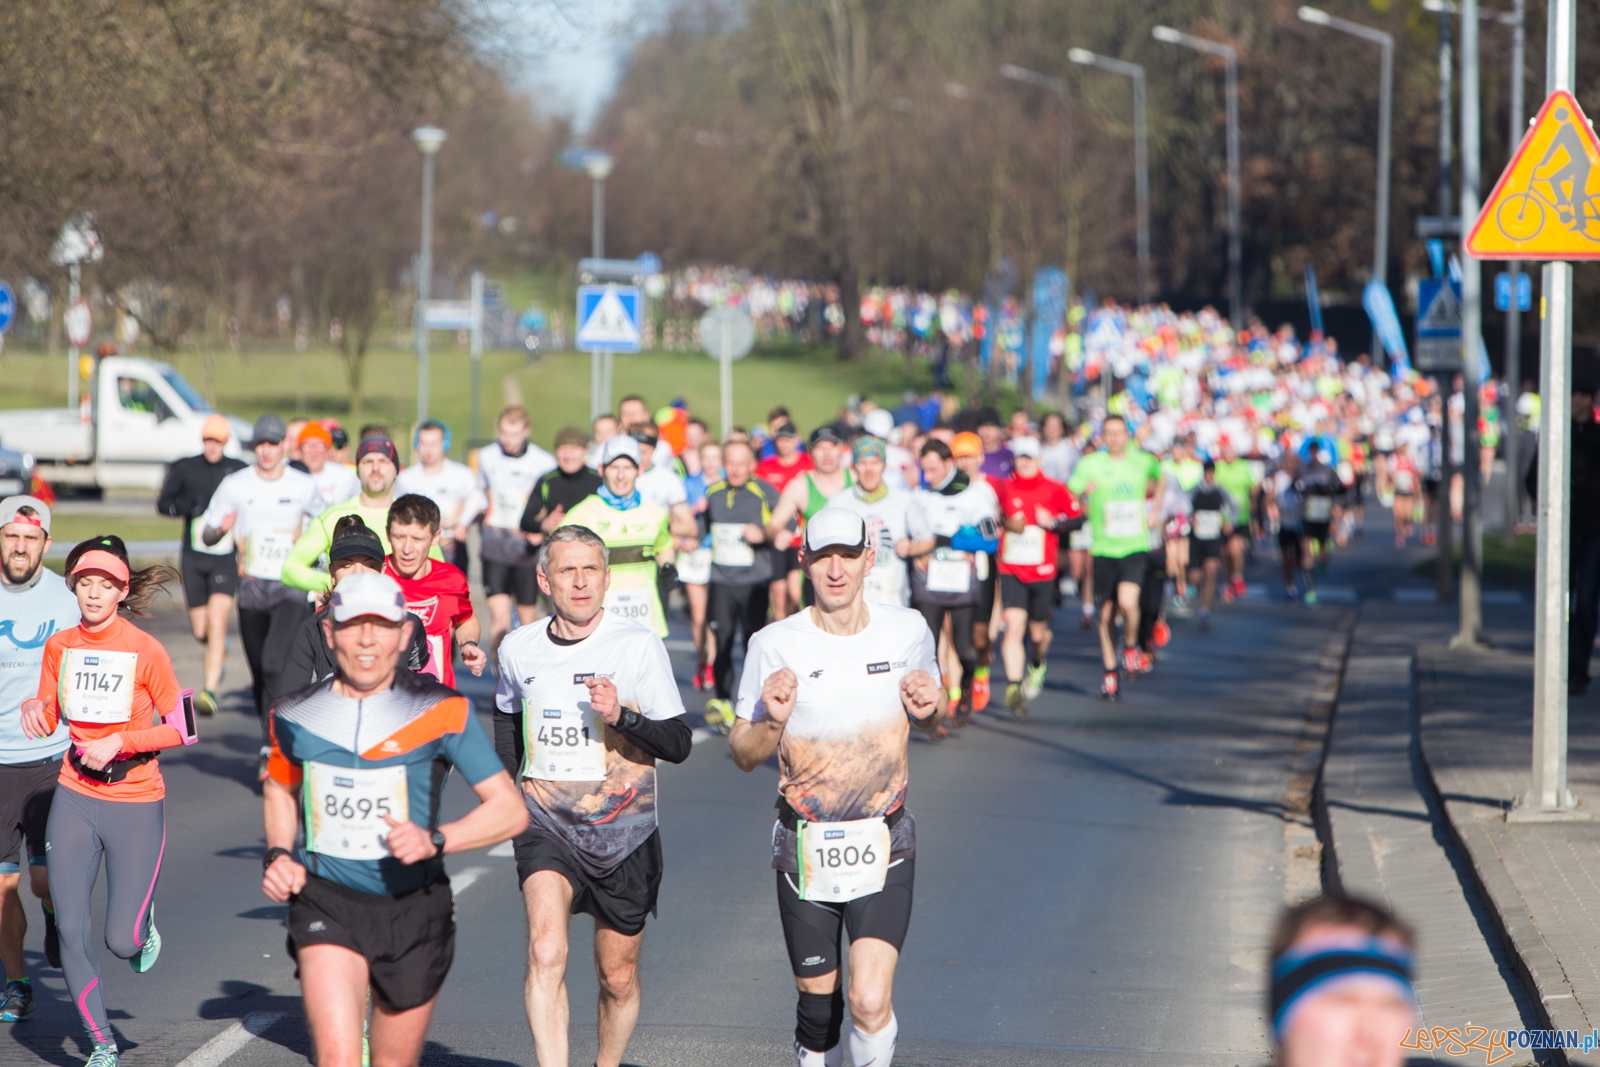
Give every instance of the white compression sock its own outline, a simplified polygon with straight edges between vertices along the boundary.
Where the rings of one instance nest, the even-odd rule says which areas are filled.
[[[852,1022],[849,1038],[851,1057],[854,1067],[890,1067],[894,1052],[898,1030],[896,1017],[892,1013],[888,1024],[880,1032],[867,1034]]]
[[[838,1044],[826,1052],[817,1052],[806,1048],[796,1040],[794,1044],[798,1067],[843,1067],[843,1043]]]

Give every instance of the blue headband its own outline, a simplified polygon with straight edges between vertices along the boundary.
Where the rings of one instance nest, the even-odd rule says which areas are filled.
[[[1393,938],[1365,937],[1344,944],[1318,943],[1288,949],[1275,960],[1272,969],[1271,1006],[1274,1038],[1281,1044],[1298,1008],[1314,997],[1355,979],[1374,980],[1390,985],[1398,996],[1415,1006],[1412,951]]]

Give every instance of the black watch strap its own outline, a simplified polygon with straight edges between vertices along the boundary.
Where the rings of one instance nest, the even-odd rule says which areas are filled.
[[[284,856],[292,856],[294,852],[290,849],[282,847],[274,847],[269,849],[264,853],[263,860],[263,870],[270,868],[277,858]]]
[[[446,837],[442,830],[435,829],[431,832],[430,839],[436,850],[436,858],[443,855],[446,842]]]
[[[639,712],[631,708],[624,707],[620,715],[615,728],[621,732],[628,732],[636,727],[643,717]]]

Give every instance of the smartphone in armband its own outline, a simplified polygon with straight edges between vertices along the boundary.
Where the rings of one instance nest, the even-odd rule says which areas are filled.
[[[192,745],[198,741],[197,727],[193,696],[194,689],[186,689],[180,693],[176,707],[163,717],[164,722],[178,731],[183,740],[183,745]]]

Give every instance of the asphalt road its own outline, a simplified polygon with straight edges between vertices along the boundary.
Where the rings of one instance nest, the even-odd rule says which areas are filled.
[[[1182,620],[1153,677],[1131,684],[1120,705],[1098,701],[1098,653],[1072,605],[1060,613],[1047,690],[1024,721],[991,712],[942,745],[913,738],[910,803],[919,827],[917,905],[896,985],[900,1064],[1252,1064],[1271,1055],[1263,999],[1266,937],[1289,877],[1282,799],[1319,659],[1343,613],[1335,603],[1317,611],[1260,598],[1221,608],[1209,635]],[[106,998],[127,1066],[268,1067],[305,1062],[308,1046],[297,985],[284,950],[283,909],[261,895],[256,719],[246,706],[247,669],[234,648],[224,710],[194,747],[162,757],[168,788],[168,858],[155,900],[165,948],[157,968],[142,977],[102,950]],[[686,764],[661,770],[662,828],[667,869],[658,916],[647,929],[643,966],[644,1006],[628,1062],[644,1065],[788,1063],[795,997],[782,943],[768,858],[776,768],[738,772],[720,738],[705,737]],[[455,966],[441,998],[424,1063],[499,1067],[534,1063],[521,1002],[525,925],[511,857],[478,853],[452,857],[460,932]],[[30,899],[29,961],[42,1004],[31,1019],[0,1031],[0,1063],[81,1064],[86,1046],[59,973],[43,967],[37,904]],[[592,1062],[595,985],[586,947],[591,920],[572,921],[573,1063]],[[166,641],[186,685],[197,680],[198,650],[174,609],[147,624]],[[676,625],[672,647],[681,680],[691,673],[683,626]],[[448,796],[456,810],[471,797],[457,777]],[[490,690],[479,682],[480,710],[487,712]],[[684,691],[695,717],[704,699]]]

